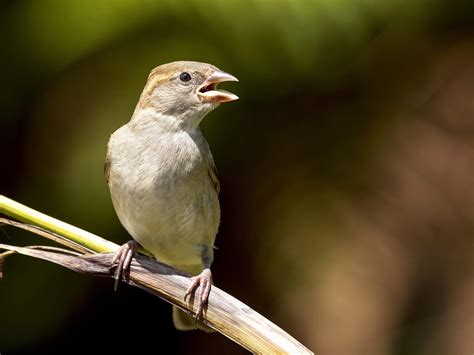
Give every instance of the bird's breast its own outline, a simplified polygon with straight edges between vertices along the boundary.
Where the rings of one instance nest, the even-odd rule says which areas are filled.
[[[220,211],[217,195],[209,176],[210,153],[206,142],[205,146],[187,133],[163,135],[154,140],[142,137],[136,137],[127,143],[128,147],[123,146],[121,152],[111,157],[111,178],[109,182],[113,203],[120,220],[129,233],[148,250],[155,254],[158,259],[176,265],[200,263],[201,247],[212,247],[219,223]],[[120,143],[111,140],[110,144]]]

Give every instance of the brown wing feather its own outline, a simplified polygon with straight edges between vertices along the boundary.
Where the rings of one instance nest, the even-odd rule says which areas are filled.
[[[104,165],[104,172],[105,178],[108,184],[110,175],[110,170],[111,162],[108,154],[107,154]]]
[[[220,184],[217,177],[217,170],[214,164],[212,163],[209,169],[208,173],[212,183],[216,191],[217,195],[219,195],[220,191]]]

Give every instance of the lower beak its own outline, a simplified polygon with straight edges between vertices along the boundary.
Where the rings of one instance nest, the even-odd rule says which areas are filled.
[[[233,101],[238,99],[238,96],[234,94],[224,90],[217,90],[216,85],[222,82],[233,81],[238,81],[238,79],[232,75],[222,71],[215,71],[206,79],[202,85],[198,88],[197,93],[201,98],[204,102],[219,103]]]

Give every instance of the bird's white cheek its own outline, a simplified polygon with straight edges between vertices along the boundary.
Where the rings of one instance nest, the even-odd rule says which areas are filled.
[[[205,102],[199,99],[198,98],[198,102],[197,106],[199,111],[205,114],[211,111],[217,107],[218,105],[218,104],[210,102]]]

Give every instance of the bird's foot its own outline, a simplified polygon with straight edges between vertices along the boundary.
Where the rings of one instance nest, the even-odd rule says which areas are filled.
[[[112,260],[112,268],[115,268],[114,277],[115,281],[114,286],[114,290],[116,291],[118,287],[120,281],[123,274],[130,269],[131,260],[135,253],[138,247],[138,243],[132,240],[131,240],[121,246],[114,256]]]
[[[196,320],[202,316],[203,311],[207,304],[211,288],[212,282],[212,274],[210,269],[206,268],[198,275],[193,278],[193,282],[186,292],[184,299],[185,299],[192,294],[197,290],[197,305],[198,307],[196,313]]]

